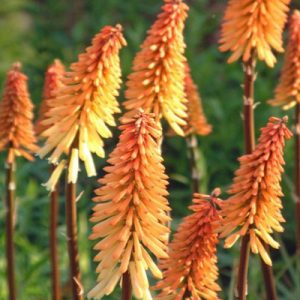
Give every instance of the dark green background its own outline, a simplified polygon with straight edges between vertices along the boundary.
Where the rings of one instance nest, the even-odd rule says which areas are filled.
[[[128,46],[122,50],[121,55],[124,81],[130,71],[132,60],[145,36],[146,31],[160,10],[161,0],[66,0],[60,1],[0,0],[0,88],[2,92],[6,72],[14,61],[22,61],[24,71],[29,77],[29,86],[36,113],[40,104],[44,73],[46,68],[55,58],[59,58],[68,66],[89,43],[92,37],[105,25],[123,24]],[[193,76],[201,92],[205,111],[214,128],[213,133],[207,137],[199,138],[201,157],[199,164],[202,168],[202,189],[206,192],[219,185],[224,192],[231,182],[234,170],[238,167],[237,159],[243,152],[243,132],[241,114],[242,93],[241,84],[243,80],[242,66],[240,62],[229,65],[225,62],[229,54],[221,54],[218,50],[218,39],[220,24],[226,1],[189,0],[190,10],[185,33],[187,48],[186,54],[191,64]],[[48,255],[48,223],[49,203],[46,190],[40,185],[48,179],[48,164],[38,159],[33,163],[27,163],[22,159],[18,159],[17,221],[16,232],[17,276],[20,300],[39,300],[50,299],[50,271]],[[293,142],[289,141],[287,146],[286,157],[287,166],[283,181],[284,189],[284,215],[287,219],[286,230],[282,236],[285,246],[273,253],[278,291],[281,299],[300,299],[300,271],[296,272],[293,255],[295,248],[293,189]],[[170,202],[173,209],[174,229],[182,217],[188,213],[187,206],[191,200],[189,167],[185,142],[183,138],[166,138],[163,147],[163,153],[170,181]],[[93,287],[95,280],[92,245],[87,239],[91,229],[87,218],[90,216],[92,191],[96,185],[95,178],[85,178],[85,172],[81,172],[79,192],[85,187],[83,196],[78,204],[80,228],[80,247],[83,281],[86,291]],[[268,106],[265,101],[272,97],[278,78],[283,56],[278,54],[279,62],[274,69],[270,69],[263,63],[259,62],[255,97],[257,102],[256,115],[257,136],[260,127],[264,125],[270,115],[283,116],[286,112]],[[220,268],[223,299],[232,299],[234,279],[232,265],[236,267],[238,259],[238,246],[229,251],[223,250],[220,244]],[[262,276],[258,258],[251,258],[249,281],[249,299],[264,299]],[[68,278],[64,218],[64,204],[61,198],[59,236],[63,289],[67,289]],[[1,201],[0,212],[0,299],[6,299],[4,243],[4,207]],[[5,153],[1,153],[0,189],[1,198],[4,198],[4,163]],[[115,129],[115,138],[107,141],[107,155],[111,151],[117,140],[118,133]],[[99,178],[106,160],[97,159]],[[289,112],[291,129],[293,121],[293,110]],[[118,292],[106,299],[119,299]],[[293,1],[293,5],[300,7],[300,1]],[[123,92],[119,100],[123,102]]]

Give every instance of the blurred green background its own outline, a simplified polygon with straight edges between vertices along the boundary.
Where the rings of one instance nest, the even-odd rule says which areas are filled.
[[[147,30],[160,10],[162,0],[62,0],[0,0],[0,88],[2,92],[7,70],[14,61],[22,61],[24,71],[29,77],[29,86],[36,113],[40,104],[44,72],[47,67],[55,58],[59,58],[68,66],[89,43],[94,34],[104,25],[123,24],[128,45],[121,53],[124,81],[130,71],[133,58],[145,36]],[[220,25],[226,2],[225,0],[189,0],[190,11],[185,32],[187,47],[186,54],[191,65],[193,77],[201,92],[205,112],[214,129],[211,136],[199,138],[199,150],[201,154],[198,162],[202,169],[202,192],[210,191],[217,186],[221,187],[226,199],[226,190],[232,179],[234,170],[238,167],[237,159],[243,152],[243,132],[241,114],[242,93],[241,84],[243,80],[242,66],[240,62],[230,65],[226,63],[227,54],[221,54],[218,50],[218,37]],[[18,159],[18,174],[16,234],[15,238],[17,258],[17,280],[20,300],[43,300],[51,298],[51,289],[48,244],[48,224],[49,202],[47,191],[40,185],[48,179],[48,163],[37,158],[34,163],[27,163],[22,159]],[[284,200],[285,232],[281,237],[283,243],[281,250],[272,252],[278,292],[281,299],[300,299],[300,270],[296,271],[294,254],[295,250],[295,231],[293,187],[293,142],[289,141],[286,150],[286,171],[283,181],[285,195]],[[163,152],[170,181],[170,202],[173,209],[173,229],[177,226],[181,218],[188,213],[187,207],[191,200],[190,176],[185,139],[175,137],[164,139]],[[88,240],[90,225],[88,221],[92,205],[91,199],[93,189],[97,186],[95,178],[85,178],[85,172],[81,172],[79,192],[84,189],[84,194],[78,204],[80,233],[80,253],[84,287],[87,292],[95,283],[92,244]],[[256,118],[257,136],[260,127],[264,125],[270,115],[283,116],[286,112],[268,106],[265,101],[272,97],[278,78],[283,56],[279,54],[278,63],[274,69],[270,69],[263,63],[258,63],[258,75],[256,83]],[[219,258],[223,299],[233,299],[234,274],[239,252],[238,246],[229,251],[223,250],[221,242]],[[258,257],[252,257],[250,262],[249,281],[249,300],[265,299],[260,263]],[[68,294],[68,280],[66,248],[66,231],[64,223],[64,203],[61,197],[59,231],[61,272],[63,289]],[[0,299],[7,299],[5,272],[4,239],[4,222],[5,212],[2,200],[0,208]],[[1,153],[0,194],[4,199],[4,163],[5,153]],[[111,151],[117,140],[118,133],[115,129],[115,138],[107,141],[107,155]],[[100,178],[106,160],[96,159]],[[106,299],[120,299],[118,291]],[[300,7],[300,1],[293,1],[293,7]],[[291,128],[294,113],[289,111]],[[123,102],[123,92],[119,100]]]

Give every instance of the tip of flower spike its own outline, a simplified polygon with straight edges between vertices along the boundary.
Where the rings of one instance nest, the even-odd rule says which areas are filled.
[[[115,28],[119,31],[122,32],[123,30],[123,28],[121,24],[116,24]]]
[[[221,189],[218,187],[214,189],[211,194],[212,197],[217,197],[221,195]]]
[[[16,62],[12,65],[12,69],[16,71],[19,71],[20,70],[22,66],[21,62]]]

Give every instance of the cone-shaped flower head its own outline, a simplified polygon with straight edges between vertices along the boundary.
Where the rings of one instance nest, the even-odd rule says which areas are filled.
[[[243,61],[248,61],[252,51],[256,51],[259,59],[264,61],[272,68],[276,61],[273,51],[283,52],[282,41],[282,35],[287,18],[290,0],[229,0],[227,8],[225,12],[221,33],[220,46],[220,51],[231,51],[232,54],[228,62],[230,63],[235,61],[242,57]]]
[[[15,156],[24,156],[26,159],[33,160],[33,156],[29,153],[38,151],[32,122],[33,120],[33,105],[31,102],[27,86],[27,82],[28,78],[20,71],[21,67],[19,63],[15,63],[7,74],[7,78],[0,107],[0,151],[5,148],[9,149],[8,161],[11,163]]]
[[[214,300],[218,299],[217,292],[221,289],[216,282],[218,275],[216,248],[219,239],[215,232],[214,225],[220,218],[218,214],[217,208],[220,204],[221,200],[217,198],[221,190],[217,189],[210,195],[194,194],[193,204],[189,208],[194,212],[189,216],[185,217],[173,239],[169,246],[169,258],[161,260],[160,266],[163,271],[163,279],[156,285],[155,289],[162,290],[157,298],[160,299],[176,300],[185,299],[209,299]]]
[[[165,4],[162,8],[162,12],[158,17],[156,21],[148,32],[148,35],[134,61],[133,72],[129,77],[127,84],[128,88],[125,95],[127,99],[124,104],[127,110],[134,110],[142,108],[147,112],[154,112],[159,120],[163,116],[178,135],[185,135],[181,127],[187,123],[183,120],[186,118],[186,97],[184,91],[184,64],[185,60],[184,53],[185,46],[183,36],[184,22],[187,16],[188,7],[184,4],[182,0],[164,0]]]
[[[78,157],[84,161],[88,176],[94,176],[96,173],[91,153],[96,153],[99,157],[104,157],[103,138],[111,137],[111,133],[107,125],[115,126],[113,114],[121,111],[116,98],[121,81],[120,77],[121,75],[119,55],[119,51],[126,43],[123,37],[121,25],[117,25],[116,27],[106,26],[94,38],[91,46],[87,48],[85,52],[79,56],[79,60],[71,65],[71,71],[65,73],[62,82],[64,86],[59,90],[56,97],[49,102],[51,108],[48,113],[48,119],[41,123],[45,126],[48,124],[53,124],[51,127],[43,132],[42,136],[47,138],[45,145],[39,153],[42,157],[51,151],[53,151],[49,159],[51,163],[57,163],[62,153],[67,152],[72,148],[69,170],[69,181],[75,182],[78,171]]]
[[[289,40],[285,57],[284,64],[279,83],[275,91],[275,99],[268,102],[272,105],[283,105],[284,109],[287,109],[294,106],[298,102],[300,102],[300,11],[295,10],[291,18],[290,23],[290,27]]]
[[[119,128],[122,132],[118,143],[115,149],[111,154],[108,162],[112,165],[103,169],[108,173],[99,182],[103,185],[94,191],[97,196],[93,199],[96,203],[91,221],[97,223],[93,228],[91,239],[101,239],[93,249],[100,251],[94,260],[100,263],[97,268],[98,275],[98,283],[88,296],[99,299],[111,293],[124,272],[129,271],[133,292],[137,299],[152,299],[149,290],[149,285],[146,272],[149,268],[155,278],[161,278],[162,275],[149,253],[158,258],[167,258],[167,244],[169,230],[166,224],[169,220],[168,213],[170,209],[166,197],[167,177],[163,166],[158,143],[161,137],[161,130],[159,125],[155,120],[153,114],[147,114],[140,111],[131,118],[123,117],[122,124]]]
[[[58,90],[63,86],[62,81],[63,76],[65,71],[64,65],[59,61],[61,60],[56,59],[53,64],[49,66],[45,74],[45,78],[43,92],[43,98],[40,109],[39,113],[39,117],[35,125],[35,130],[37,135],[40,135],[44,131],[49,128],[52,124],[43,125],[42,123],[48,118],[47,114],[51,107],[49,103],[50,103],[55,96]]]
[[[212,130],[212,126],[208,123],[202,107],[202,101],[198,89],[191,76],[191,72],[189,67],[186,62],[185,69],[185,92],[188,100],[187,104],[188,112],[187,110],[188,116],[186,121],[188,125],[184,129],[186,135],[193,133],[200,135],[208,135]]]
[[[265,262],[270,265],[272,264],[271,260],[263,246],[262,241],[275,248],[279,248],[279,244],[273,239],[271,235],[274,231],[279,232],[284,231],[280,223],[285,221],[281,213],[282,205],[280,197],[284,196],[280,185],[284,162],[283,155],[283,150],[285,143],[285,139],[290,139],[292,134],[286,126],[287,117],[280,119],[271,117],[268,124],[262,130],[258,145],[252,154],[245,155],[240,158],[240,168],[236,171],[234,181],[228,192],[232,195],[228,200],[223,202],[221,213],[223,218],[220,229],[221,237],[227,237],[225,243],[225,247],[230,247],[242,236],[246,234],[250,234],[250,242],[252,253],[259,253]]]

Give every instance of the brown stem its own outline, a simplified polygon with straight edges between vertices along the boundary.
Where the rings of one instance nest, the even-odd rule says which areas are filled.
[[[124,273],[122,279],[122,300],[131,300],[132,298],[132,289],[131,284],[129,271],[128,271]]]
[[[68,248],[70,268],[71,283],[73,296],[73,300],[83,300],[83,291],[81,282],[81,278],[79,262],[79,256],[77,238],[77,219],[76,196],[76,183],[68,182],[67,180],[66,191],[66,218],[67,234]],[[73,149],[78,147],[78,137],[76,137],[70,150],[69,160],[68,165],[70,164],[70,161],[72,150]]]
[[[50,222],[49,235],[50,241],[49,239],[50,249],[50,256],[52,275],[52,299],[57,300],[61,299],[60,280],[59,272],[58,251],[57,233],[58,213],[58,190],[57,184],[52,192],[51,191],[50,198],[51,202],[50,203]],[[56,166],[51,165],[51,171],[53,172]]]
[[[7,163],[6,182],[6,248],[7,270],[7,279],[9,296],[8,297],[9,300],[16,300],[15,272],[14,237],[14,227],[15,197],[15,165],[14,161]]]
[[[296,127],[295,134],[295,180],[296,200],[296,214],[297,234],[297,255],[299,255],[300,257],[300,105],[298,102],[296,106],[295,117],[295,129]]]
[[[255,147],[255,141],[254,118],[254,92],[255,70],[255,61],[253,53],[251,57],[247,62],[244,63],[244,72],[245,76],[244,87],[244,105],[243,110],[244,124],[244,128],[245,150],[247,154],[251,154]],[[248,234],[242,238],[241,245],[240,256],[237,285],[236,289],[235,298],[239,300],[243,300],[246,299],[247,293],[247,277],[249,260],[250,246],[250,239]]]
[[[193,134],[190,135],[186,137],[186,141],[189,153],[190,169],[191,169],[192,179],[192,192],[195,193],[199,193],[200,191],[200,170],[199,170],[197,165],[198,157],[198,146],[197,137]]]
[[[254,113],[254,83],[256,78],[255,69],[256,64],[253,53],[248,61],[244,63],[244,71],[245,75],[244,88],[244,107],[243,111],[244,119],[244,126],[245,148],[246,153],[249,154],[253,152],[255,148],[255,136]],[[242,300],[246,299],[247,293],[247,277],[249,261],[250,245],[250,240],[249,235],[245,235],[242,239],[241,243],[240,258],[238,274],[238,278],[235,299]],[[266,264],[261,259],[261,264],[265,285],[267,297],[268,300],[273,300],[277,299],[275,285],[272,268]],[[261,241],[267,252],[269,252],[269,246],[263,241]]]

